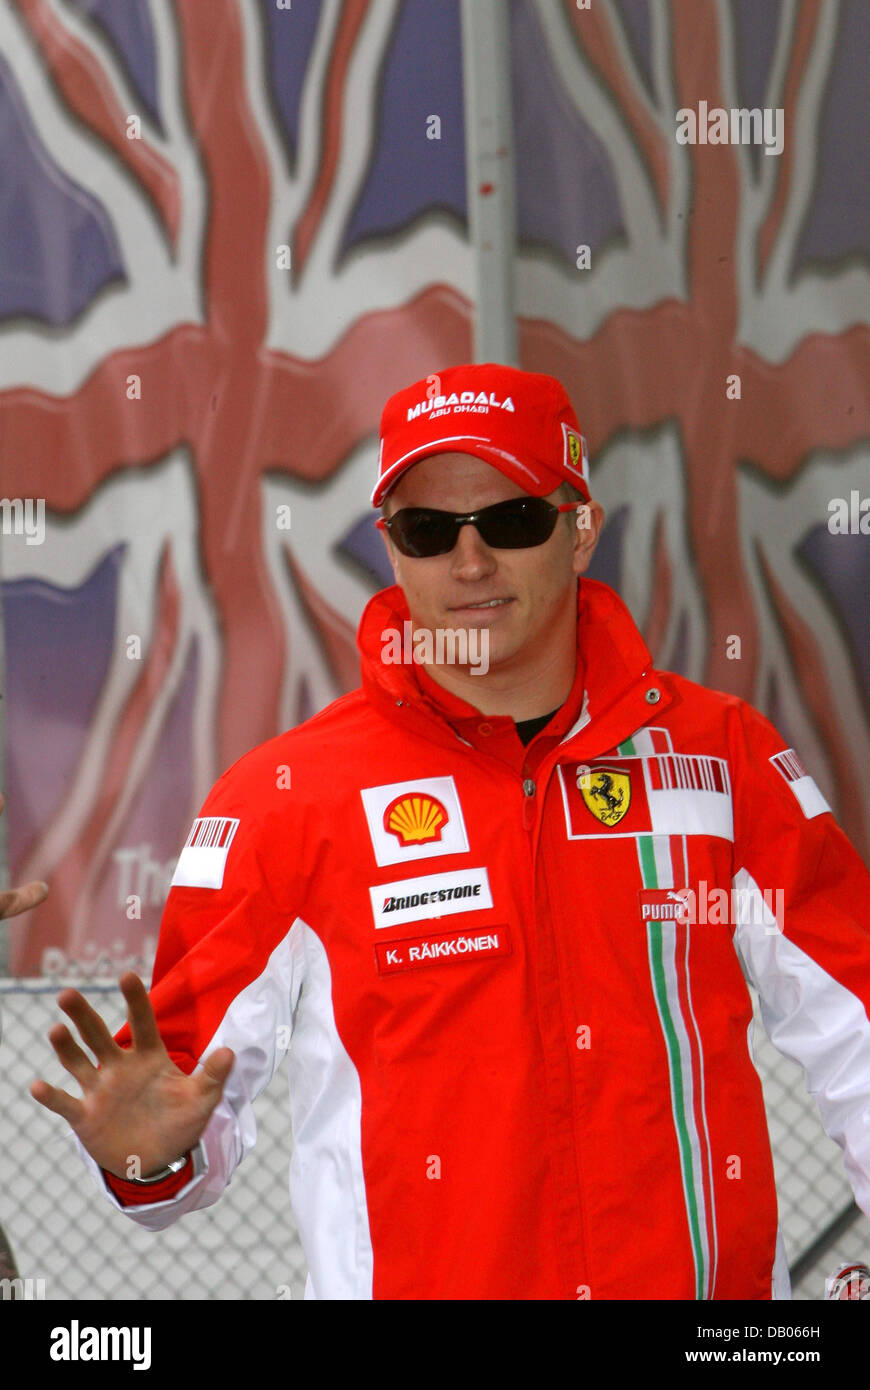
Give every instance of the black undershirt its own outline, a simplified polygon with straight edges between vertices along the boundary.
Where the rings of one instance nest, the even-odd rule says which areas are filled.
[[[541,731],[558,710],[554,710],[545,715],[522,721],[516,721],[516,732],[525,746]]]

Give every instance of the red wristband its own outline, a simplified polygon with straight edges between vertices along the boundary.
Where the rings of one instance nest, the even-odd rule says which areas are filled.
[[[188,1152],[183,1168],[154,1183],[145,1185],[118,1177],[106,1170],[101,1169],[106,1184],[123,1206],[149,1204],[169,1199],[174,1196],[189,1182],[193,1175],[193,1156]]]

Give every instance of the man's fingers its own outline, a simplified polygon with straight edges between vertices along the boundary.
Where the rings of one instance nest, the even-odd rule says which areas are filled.
[[[32,881],[20,887],[0,892],[0,920],[13,917],[29,910],[39,905],[45,898],[49,891],[48,885],[41,881]]]
[[[127,971],[120,977],[119,984],[127,1004],[128,1019],[134,1046],[137,1050],[165,1049],[156,1022],[154,1011],[143,982],[133,971]]]
[[[102,1064],[112,1060],[119,1049],[102,1018],[78,991],[69,988],[58,995],[58,1005],[75,1023],[84,1041]]]
[[[75,1129],[84,1118],[85,1112],[83,1103],[62,1090],[51,1086],[42,1079],[36,1079],[30,1086],[30,1093],[36,1101],[51,1111],[61,1116]]]
[[[44,900],[49,891],[48,885],[41,881],[32,881],[20,887],[0,892],[0,920],[18,915],[38,905]],[[0,792],[0,815],[5,805],[5,797]]]
[[[79,1083],[85,1091],[92,1090],[98,1083],[99,1073],[89,1057],[78,1045],[65,1025],[57,1024],[49,1032],[48,1037],[59,1059],[65,1068]]]
[[[202,1068],[194,1074],[194,1080],[204,1098],[216,1104],[222,1093],[224,1085],[231,1071],[235,1061],[235,1055],[231,1048],[221,1047],[211,1054],[204,1062]]]

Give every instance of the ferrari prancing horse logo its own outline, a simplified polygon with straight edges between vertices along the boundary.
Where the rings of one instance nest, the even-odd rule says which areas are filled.
[[[586,806],[595,818],[606,826],[616,825],[628,811],[631,799],[631,785],[629,775],[620,771],[600,769],[591,774],[587,768],[583,768],[581,776],[578,769],[577,783]]]

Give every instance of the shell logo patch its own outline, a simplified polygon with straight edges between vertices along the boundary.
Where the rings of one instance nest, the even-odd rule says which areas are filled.
[[[403,847],[441,839],[442,829],[450,819],[440,799],[430,796],[404,794],[391,802],[385,810],[383,820],[384,828],[397,837],[399,844]]]
[[[377,866],[399,864],[411,860],[468,852],[469,844],[462,810],[453,775],[409,780],[360,789],[360,793]]]
[[[600,768],[578,777],[578,783],[585,805],[595,818],[606,826],[616,825],[628,811],[631,801],[631,784],[629,774],[612,769]]]

